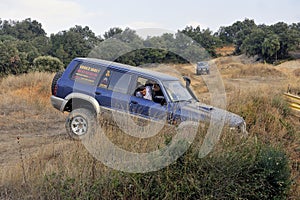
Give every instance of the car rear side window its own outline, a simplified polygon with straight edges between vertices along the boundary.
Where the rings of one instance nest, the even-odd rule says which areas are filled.
[[[126,94],[128,91],[129,86],[132,78],[132,75],[128,73],[114,70],[108,69],[104,74],[101,80],[100,81],[99,87],[106,88],[109,90],[113,90],[114,92],[118,92]]]
[[[77,67],[72,74],[71,79],[93,85],[95,85],[98,81],[102,70],[100,66],[90,65],[92,64],[86,63],[80,63]]]

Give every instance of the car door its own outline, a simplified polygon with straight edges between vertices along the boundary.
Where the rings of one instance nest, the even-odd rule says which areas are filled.
[[[96,90],[96,98],[100,105],[107,108],[115,110],[127,112],[129,109],[129,104],[130,96],[128,93],[128,89],[130,85],[132,77],[132,75],[131,74],[121,70],[113,69],[107,69],[100,81]]]

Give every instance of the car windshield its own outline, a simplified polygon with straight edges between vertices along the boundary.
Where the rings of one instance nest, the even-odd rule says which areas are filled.
[[[198,62],[198,66],[205,66],[209,64],[206,62]]]
[[[180,81],[164,81],[163,83],[166,90],[171,100],[171,101],[175,102],[184,101],[188,101],[193,99],[193,98],[187,89],[182,85]]]

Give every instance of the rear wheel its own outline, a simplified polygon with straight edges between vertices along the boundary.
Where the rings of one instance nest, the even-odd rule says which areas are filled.
[[[82,139],[82,138],[92,134],[95,132],[96,128],[96,117],[95,113],[88,109],[84,108],[79,108],[72,111],[67,118],[65,126],[66,126],[67,133],[68,133],[70,137],[76,140]]]
[[[58,79],[62,76],[63,72],[61,71],[59,72],[57,72],[53,78],[51,88],[52,95],[55,95],[55,88],[57,84]]]

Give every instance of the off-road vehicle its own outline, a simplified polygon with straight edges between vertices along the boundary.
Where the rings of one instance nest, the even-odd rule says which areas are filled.
[[[201,61],[203,62],[197,62],[196,69],[196,73],[197,75],[210,74],[209,63],[205,61]]]
[[[223,114],[226,124],[230,127],[245,131],[245,122],[243,118],[230,112],[214,107],[200,103],[192,91],[190,87],[191,80],[187,77],[183,77],[185,82],[181,81],[175,77],[161,73],[141,68],[103,60],[88,58],[75,58],[69,64],[64,72],[59,72],[53,77],[51,102],[53,107],[63,112],[69,112],[66,122],[66,129],[70,136],[77,139],[94,131],[97,125],[98,117],[102,115],[104,111],[113,111],[125,113],[131,116],[136,116],[148,120],[163,120],[167,123],[177,125],[184,121],[191,120],[197,122],[210,122],[212,116],[216,116]],[[149,99],[144,98],[136,95],[138,90],[141,86],[151,88],[156,84],[161,88],[160,96],[153,96]],[[222,120],[218,117],[212,120]]]

